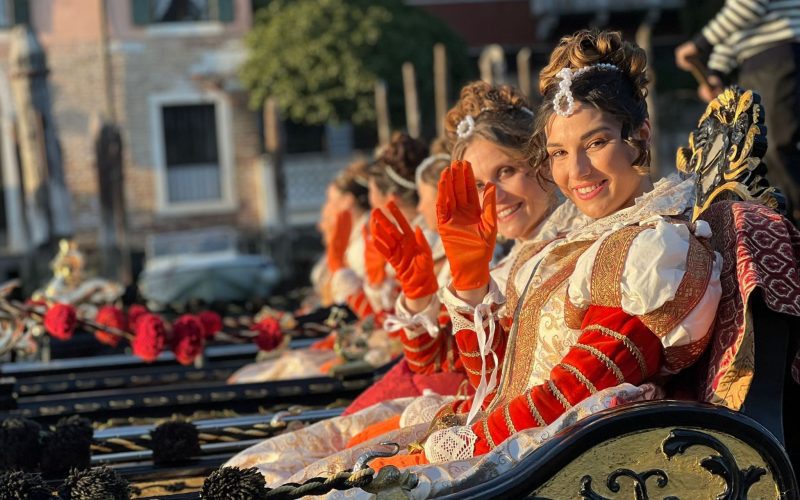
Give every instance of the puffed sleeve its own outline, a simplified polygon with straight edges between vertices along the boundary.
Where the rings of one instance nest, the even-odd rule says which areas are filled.
[[[596,242],[579,260],[569,283],[568,295],[571,306],[580,311],[585,310],[590,305],[621,308],[623,312],[636,317],[661,340],[665,356],[662,373],[675,373],[692,364],[705,349],[721,295],[720,275],[722,264],[721,256],[711,250],[708,242],[711,235],[710,227],[703,220],[690,224],[660,218],[635,226],[630,226],[607,235]]]

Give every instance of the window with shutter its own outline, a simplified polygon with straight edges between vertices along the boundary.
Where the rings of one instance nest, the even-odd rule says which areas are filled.
[[[221,199],[220,178],[220,168],[217,138],[217,125],[215,104],[206,104],[163,106],[162,117],[166,161],[167,181],[167,198],[169,203],[191,202],[217,200]]]
[[[186,23],[212,21],[231,22],[235,20],[235,0],[132,0],[132,17],[135,25],[144,25],[168,23]]]
[[[5,0],[2,3],[5,16],[13,19],[13,24],[27,24],[29,21],[29,0],[13,0],[13,11],[11,16],[9,16],[9,7],[12,2]]]

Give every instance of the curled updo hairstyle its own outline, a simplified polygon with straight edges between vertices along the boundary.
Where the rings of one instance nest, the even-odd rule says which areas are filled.
[[[453,108],[449,110],[445,118],[445,134],[453,160],[461,160],[467,147],[478,138],[486,140],[501,148],[512,158],[525,158],[526,147],[534,128],[534,118],[527,99],[516,89],[508,85],[494,86],[482,81],[477,81],[466,85],[461,91],[459,100]],[[475,122],[474,129],[467,137],[459,138],[458,127],[468,116]]]
[[[632,135],[649,116],[646,101],[648,79],[646,73],[647,61],[645,51],[634,44],[623,40],[620,31],[600,31],[595,29],[579,31],[562,39],[552,53],[548,65],[541,70],[539,85],[543,100],[537,113],[536,132],[528,148],[532,165],[544,165],[547,154],[541,147],[545,131],[554,114],[553,101],[558,91],[561,80],[557,75],[565,67],[573,71],[602,63],[615,65],[620,70],[600,69],[590,70],[573,78],[570,89],[574,100],[592,106],[620,122],[622,139],[639,152],[633,166],[639,173],[646,174],[649,170],[650,161],[649,144],[644,140],[633,139]]]
[[[375,162],[370,170],[370,174],[381,191],[387,195],[394,195],[405,202],[416,204],[418,200],[415,186],[414,188],[416,168],[428,155],[428,147],[422,142],[409,136],[405,133],[395,132],[390,141],[378,154]],[[409,186],[403,185],[392,177],[398,177],[408,182]]]
[[[358,208],[362,210],[369,210],[370,207],[368,195],[369,162],[364,159],[358,159],[346,166],[336,177],[333,182],[336,187],[343,193],[350,194],[354,196]]]

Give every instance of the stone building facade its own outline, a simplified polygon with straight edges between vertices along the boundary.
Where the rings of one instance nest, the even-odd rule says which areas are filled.
[[[123,169],[129,243],[134,251],[143,249],[146,234],[214,226],[230,226],[245,234],[259,233],[274,216],[265,200],[273,182],[263,160],[258,113],[247,108],[247,96],[235,73],[245,54],[243,38],[252,24],[251,0],[30,0],[26,2],[0,0],[0,24],[5,13],[12,17],[0,34],[0,104],[6,117],[13,121],[13,104],[7,96],[10,78],[8,52],[14,20],[28,23],[47,56],[54,121],[62,151],[66,183],[71,196],[71,212],[76,238],[89,248],[100,239],[100,209],[98,177],[95,163],[93,131],[99,121],[111,121],[119,125],[123,147]],[[0,145],[5,149],[14,148],[13,130],[1,129]],[[24,243],[7,237],[6,251],[23,251]],[[18,215],[6,202],[5,221]],[[15,155],[3,154],[4,161]]]

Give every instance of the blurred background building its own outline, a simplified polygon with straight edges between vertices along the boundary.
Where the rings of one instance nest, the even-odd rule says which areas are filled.
[[[287,263],[303,270],[319,247],[313,229],[327,182],[359,151],[369,155],[381,137],[373,114],[363,120],[327,119],[318,113],[311,119],[277,99],[280,116],[271,128],[251,69],[259,44],[257,25],[267,22],[275,0],[0,0],[0,175],[3,187],[0,203],[0,253],[6,256],[6,276],[17,274],[13,260],[35,246],[25,222],[23,165],[18,121],[20,104],[12,91],[16,71],[13,45],[24,37],[40,46],[45,58],[51,117],[47,127],[59,144],[72,233],[86,252],[100,262],[103,249],[115,248],[113,264],[125,263],[131,254],[134,270],[138,269],[152,235],[225,226],[235,230],[241,249],[251,253],[289,252]],[[386,4],[411,9],[430,20],[416,43],[427,44],[423,32],[447,32],[447,105],[455,101],[460,84],[482,76],[521,87],[536,100],[536,76],[558,38],[579,28],[594,26],[619,29],[648,43],[656,78],[660,163],[667,166],[702,105],[695,98],[691,77],[675,70],[671,51],[716,10],[722,0],[698,6],[675,0],[386,0]],[[412,60],[419,94],[419,134],[431,139],[437,134],[433,97],[432,42]],[[400,63],[376,72],[387,84],[389,118],[392,128],[407,127]],[[402,38],[377,38],[373,52],[389,61],[406,56],[388,54],[399,45],[385,42]],[[268,147],[270,133],[277,138],[276,152]],[[278,58],[287,54],[275,52],[261,56]],[[405,37],[406,42],[412,50],[415,37]]]

